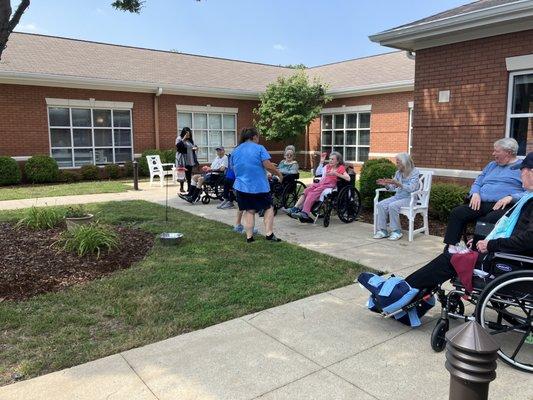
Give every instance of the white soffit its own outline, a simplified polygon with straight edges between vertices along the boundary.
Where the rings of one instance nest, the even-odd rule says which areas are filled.
[[[506,66],[508,71],[516,71],[520,70],[533,69],[533,54],[528,54],[530,55],[525,55],[506,58]]]
[[[46,98],[46,102],[48,106],[61,107],[78,107],[101,108],[126,109],[132,109],[134,104],[133,102],[125,102],[103,101],[98,101],[93,99],[85,100],[68,99]]]
[[[478,177],[481,172],[482,171],[464,170],[449,169],[431,168],[419,167],[418,169],[422,171],[433,171],[434,175],[439,176],[446,177],[459,178],[474,179]]]

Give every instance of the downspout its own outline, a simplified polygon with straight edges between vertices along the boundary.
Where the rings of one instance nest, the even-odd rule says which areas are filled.
[[[163,92],[163,88],[162,87],[158,87],[154,97],[154,121],[155,143],[155,147],[156,149],[160,149],[160,145],[159,124],[159,98]]]

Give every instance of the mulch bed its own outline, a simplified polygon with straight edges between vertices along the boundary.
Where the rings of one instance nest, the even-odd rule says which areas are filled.
[[[443,237],[445,233],[447,224],[443,222],[433,219],[430,216],[429,221],[429,229],[430,235],[433,235]],[[362,222],[373,224],[373,210],[367,209],[362,209],[362,211],[360,212],[358,220]],[[400,216],[403,231],[408,231],[408,219],[404,216]],[[415,229],[422,227],[422,218],[420,214],[415,217]]]
[[[143,259],[147,253],[153,246],[154,236],[142,230],[125,227],[114,227],[120,238],[120,243],[118,247],[110,252],[103,252],[98,259],[95,254],[80,257],[73,253],[66,252],[53,245],[58,239],[64,228],[58,228],[40,231],[36,231],[25,228],[17,228],[11,223],[0,223],[0,243],[2,243],[0,254],[0,301],[7,300],[23,300],[41,293],[57,291],[73,285],[86,282],[108,274],[114,271],[128,268],[134,263]]]

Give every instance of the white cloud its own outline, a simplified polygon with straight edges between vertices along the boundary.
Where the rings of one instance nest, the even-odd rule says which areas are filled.
[[[16,28],[17,31],[31,33],[44,33],[48,32],[46,30],[39,27],[36,24],[32,23],[28,23],[26,24],[18,24]]]
[[[105,13],[103,9],[99,8],[98,8],[94,11],[96,11],[96,13],[101,15],[105,15]]]
[[[282,44],[274,44],[273,47],[275,50],[280,51],[284,51],[288,49],[288,47]]]

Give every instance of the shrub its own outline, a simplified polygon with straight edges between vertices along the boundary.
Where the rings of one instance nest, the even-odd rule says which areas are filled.
[[[391,163],[391,161],[389,159],[385,158],[379,158],[375,159],[371,159],[366,161],[363,165],[360,172],[361,174],[365,171],[364,170],[374,165],[384,163]]]
[[[83,180],[98,180],[100,176],[99,173],[99,167],[98,167],[94,165],[83,165],[80,170],[80,173]]]
[[[88,213],[85,208],[82,204],[74,206],[69,206],[66,211],[64,216],[67,218],[80,218],[84,217],[88,215]]]
[[[111,227],[105,225],[95,224],[91,224],[89,225],[81,225],[70,231],[64,231],[61,235],[59,240],[57,243],[65,250],[71,252],[75,252],[81,257],[90,254],[96,253],[97,257],[99,257],[102,251],[109,251],[118,246],[119,242],[118,236]]]
[[[362,204],[364,207],[373,208],[373,200],[375,196],[375,189],[382,187],[376,184],[376,179],[386,178],[390,178],[394,175],[396,168],[394,164],[388,160],[377,163],[372,163],[364,168],[360,176],[360,191],[362,200]],[[379,198],[385,198],[384,196]],[[365,164],[369,162],[368,160]]]
[[[24,168],[25,174],[29,182],[34,183],[49,183],[58,181],[59,173],[59,168],[57,163],[52,157],[44,155],[37,155],[30,158],[26,163]]]
[[[24,217],[18,221],[17,225],[18,227],[23,226],[33,229],[39,230],[50,229],[60,224],[63,220],[63,215],[57,210],[52,208],[46,207],[31,207],[26,213]]]
[[[60,170],[59,172],[58,181],[60,182],[71,183],[79,181],[81,179],[79,174],[73,171],[65,170]]]
[[[469,189],[464,186],[453,184],[436,183],[432,185],[431,194],[430,193],[429,211],[431,216],[443,222],[447,222],[451,210],[457,206],[464,203],[464,198],[469,194]]]
[[[133,162],[131,161],[126,161],[128,162],[124,163],[123,170],[123,176],[126,177],[132,177],[133,175]]]
[[[142,176],[149,176],[149,171],[146,156],[151,155],[159,155],[162,163],[175,163],[175,150],[162,150],[150,149],[144,151],[139,161],[139,174]]]
[[[0,186],[11,185],[20,183],[21,179],[21,173],[17,161],[10,157],[4,156],[0,158]]]
[[[109,164],[104,167],[105,172],[106,176],[110,179],[116,179],[120,178],[121,172],[121,170],[119,166],[115,164]]]

